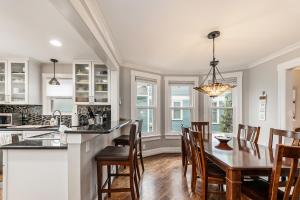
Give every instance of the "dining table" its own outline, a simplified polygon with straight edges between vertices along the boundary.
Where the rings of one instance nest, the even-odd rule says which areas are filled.
[[[241,193],[242,181],[243,177],[248,176],[262,176],[269,177],[271,176],[275,155],[275,149],[270,148],[266,146],[233,137],[228,143],[221,143],[213,136],[206,140],[204,140],[204,143],[206,158],[215,164],[223,170],[226,174],[226,200],[237,200],[241,199]],[[290,165],[289,159],[283,162],[282,171],[282,175],[287,176],[289,171]],[[183,153],[183,163],[184,161],[184,151]]]

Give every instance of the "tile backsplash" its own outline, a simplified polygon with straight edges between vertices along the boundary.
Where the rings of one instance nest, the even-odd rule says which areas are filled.
[[[16,124],[20,124],[22,118],[22,114],[26,114],[26,124],[34,125],[38,125],[41,124],[45,125],[49,124],[52,115],[43,115],[42,112],[42,105],[0,105],[0,113],[18,113],[17,117],[14,119],[13,123]],[[112,119],[111,118],[111,107],[110,105],[104,106],[96,105],[92,105],[88,107],[90,107],[94,113],[105,114],[108,120]],[[83,105],[78,105],[77,108],[78,113],[79,117],[83,115],[87,115],[88,111],[87,106]],[[62,123],[67,126],[71,127],[71,115],[62,115]]]

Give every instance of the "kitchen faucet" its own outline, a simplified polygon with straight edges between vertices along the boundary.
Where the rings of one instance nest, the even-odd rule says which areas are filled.
[[[53,111],[52,115],[53,119],[55,117],[55,113],[58,112],[60,116],[58,122],[57,120],[57,125],[60,126],[61,124],[62,119],[62,115],[60,110],[57,110]]]

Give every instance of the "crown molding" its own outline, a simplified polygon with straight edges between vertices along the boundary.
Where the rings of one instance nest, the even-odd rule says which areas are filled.
[[[295,43],[284,48],[271,54],[256,61],[251,64],[249,64],[247,68],[249,69],[257,66],[272,60],[279,57],[296,50],[299,49],[300,49],[300,42],[296,42],[298,43]]]

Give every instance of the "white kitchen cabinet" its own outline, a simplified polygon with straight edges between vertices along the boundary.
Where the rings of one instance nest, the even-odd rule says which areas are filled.
[[[74,100],[76,104],[80,104],[109,105],[110,103],[110,70],[103,64],[95,62],[76,62],[73,64],[74,96]]]
[[[7,67],[7,61],[5,60],[0,60],[0,103],[2,104],[6,102],[7,100],[8,102],[8,86],[7,88],[8,81],[7,79],[8,75],[7,77],[8,72]]]
[[[6,60],[8,61],[2,60],[0,62],[0,103],[5,104],[41,104],[40,87],[40,68],[39,63],[30,60],[18,59],[13,60]]]

